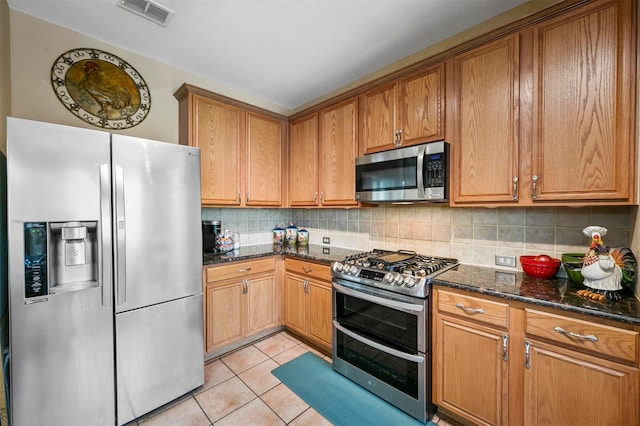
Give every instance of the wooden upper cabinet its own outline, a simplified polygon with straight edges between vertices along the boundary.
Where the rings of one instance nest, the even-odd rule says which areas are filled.
[[[362,154],[366,154],[396,148],[397,144],[396,107],[396,84],[394,83],[373,90],[361,96],[361,100],[362,110],[360,123],[361,129],[361,148],[360,150]]]
[[[282,117],[259,109],[189,85],[184,83],[174,95],[179,102],[179,144],[197,147],[201,149],[201,180],[202,206],[270,206],[275,207],[284,206],[286,202],[284,174],[286,170],[283,165],[286,161],[286,120]]]
[[[290,123],[289,140],[289,200],[291,206],[318,206],[318,114],[313,114]]]
[[[420,72],[404,78],[390,84],[379,87],[366,93],[361,96],[360,130],[360,153],[370,153],[408,146],[444,138],[444,62]]]
[[[597,0],[584,6],[524,29],[518,33],[457,56],[451,62],[453,70],[448,88],[454,101],[447,117],[452,149],[452,205],[566,205],[631,204],[635,203],[636,179],[635,101],[636,85],[636,2]]]
[[[451,169],[451,180],[452,204],[495,202],[516,202],[518,195],[514,188],[514,179],[518,179],[518,151],[519,147],[518,128],[519,84],[519,40],[517,35],[512,35],[457,56],[450,61],[451,73],[449,96],[453,99],[448,110],[448,116],[452,154]]]
[[[536,25],[533,29],[533,91],[532,102],[533,130],[532,175],[537,176],[535,199],[539,201],[560,201],[599,200],[609,202],[633,203],[635,198],[636,164],[635,129],[636,57],[635,26],[637,1],[599,1],[575,11]]]
[[[247,119],[246,197],[245,202],[247,206],[282,206],[284,198],[283,189],[283,161],[285,157],[283,129],[283,123],[278,120],[248,112]]]
[[[239,108],[196,95],[193,97],[194,129],[193,146],[200,148],[201,156],[201,188],[203,205],[240,205],[241,179],[241,170],[240,166],[244,131],[244,114]]]
[[[357,206],[358,204],[355,198],[355,159],[357,155],[357,99],[351,99],[323,110],[319,113],[320,169],[320,204],[327,206]]]

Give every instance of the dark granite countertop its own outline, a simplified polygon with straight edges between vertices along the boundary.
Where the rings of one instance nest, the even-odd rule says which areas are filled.
[[[532,278],[520,271],[508,271],[468,265],[460,265],[455,269],[447,271],[434,278],[433,283],[439,285],[503,298],[582,314],[640,325],[640,302],[629,290],[623,290],[622,299],[617,301],[594,301],[577,295],[577,291],[586,287],[577,285],[565,278],[543,279]]]
[[[330,265],[332,261],[342,260],[348,255],[355,254],[363,250],[356,250],[331,247],[321,245],[293,246],[284,245],[278,246],[271,244],[263,244],[240,247],[240,249],[225,253],[215,254],[204,253],[203,258],[203,266],[210,266],[222,263],[245,260],[267,256],[284,254],[288,256],[313,261]]]
[[[629,291],[624,291],[622,300],[601,302],[587,299],[577,295],[577,291],[586,287],[576,285],[566,278],[538,279],[527,276],[521,271],[510,271],[470,265],[460,265],[456,268],[445,272],[436,277],[433,282],[439,285],[541,306],[634,324],[640,325],[640,301]],[[283,254],[287,256],[322,263],[329,265],[332,261],[344,259],[348,255],[355,254],[362,251],[317,245],[301,246],[275,246],[271,244],[242,246],[239,250],[218,254],[203,254],[203,267],[230,262]]]

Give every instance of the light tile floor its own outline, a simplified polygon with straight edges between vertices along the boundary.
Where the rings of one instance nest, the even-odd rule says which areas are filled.
[[[330,422],[323,417],[290,390],[271,373],[273,369],[309,351],[329,361],[332,359],[283,331],[273,335],[205,364],[205,381],[204,385],[176,400],[128,424],[127,426],[214,426],[258,425],[331,426]],[[450,426],[442,420],[434,419],[439,425]]]

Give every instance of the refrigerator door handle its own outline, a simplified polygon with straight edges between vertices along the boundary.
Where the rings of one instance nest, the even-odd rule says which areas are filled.
[[[114,166],[115,188],[115,237],[116,241],[115,244],[116,250],[115,254],[116,258],[115,267],[117,295],[117,304],[122,306],[126,301],[126,243],[125,205],[124,182],[124,173],[122,167]]]
[[[108,164],[102,164],[99,169],[100,179],[100,220],[101,226],[100,233],[102,242],[98,251],[99,275],[101,277],[102,293],[102,307],[109,307],[111,304],[112,278],[111,271],[111,258],[112,246],[111,233],[110,190],[110,176]]]

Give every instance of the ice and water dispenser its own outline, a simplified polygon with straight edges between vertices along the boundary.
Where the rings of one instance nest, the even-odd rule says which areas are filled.
[[[98,222],[94,221],[86,222],[29,222],[24,224],[25,252],[25,298],[41,297],[50,294],[87,289],[99,286],[98,277],[98,243],[97,228]]]

